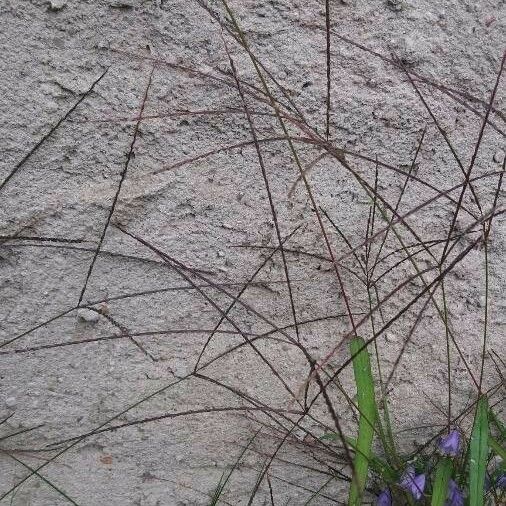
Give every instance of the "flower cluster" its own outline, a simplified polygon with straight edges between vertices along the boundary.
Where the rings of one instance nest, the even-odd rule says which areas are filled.
[[[414,468],[410,466],[406,470],[401,478],[399,484],[403,489],[407,491],[412,495],[414,499],[419,500],[422,498],[425,487],[426,479],[425,474],[420,474],[416,475]]]
[[[399,487],[403,489],[411,495],[415,500],[419,501],[423,496],[426,484],[426,475],[423,473],[417,474],[413,466],[407,466],[398,483]],[[456,430],[451,430],[448,434],[440,439],[438,445],[438,450],[441,455],[449,457],[455,457],[459,454],[461,446],[461,438],[460,433]],[[454,480],[449,480],[447,498],[445,506],[464,506],[464,495]],[[379,495],[376,502],[377,506],[390,506],[394,503],[390,489],[384,489]],[[506,476],[501,477],[506,483]]]
[[[409,467],[404,474],[399,483],[400,486],[411,494],[414,499],[419,500],[422,498],[425,487],[425,475],[423,474],[416,475],[413,468]],[[445,506],[464,506],[464,497],[462,492],[459,488],[454,480],[450,480],[448,488],[448,494]],[[392,506],[393,500],[390,489],[384,489],[377,498],[376,506]]]
[[[464,506],[464,497],[462,493],[455,482],[456,481],[450,480],[449,485],[448,496],[446,506]]]
[[[384,489],[380,494],[377,499],[377,506],[391,506],[393,502],[391,493],[389,489]]]
[[[438,446],[439,452],[443,455],[451,457],[457,456],[460,450],[460,442],[461,438],[460,433],[456,430],[451,430],[447,436],[440,439]]]

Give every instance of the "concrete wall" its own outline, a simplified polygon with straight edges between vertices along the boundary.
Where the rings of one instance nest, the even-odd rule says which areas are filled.
[[[0,442],[0,495],[58,453],[40,450],[53,443],[93,431],[114,417],[113,425],[135,424],[82,439],[42,468],[39,473],[79,505],[206,505],[225,468],[232,464],[258,429],[263,428],[227,487],[227,504],[246,504],[259,471],[290,425],[277,414],[283,429],[264,413],[240,410],[252,405],[232,391],[201,377],[189,376],[206,341],[232,300],[264,261],[265,265],[241,298],[251,309],[236,304],[205,351],[201,364],[253,336],[288,326],[217,360],[200,372],[275,409],[298,409],[288,390],[299,393],[309,372],[307,361],[290,339],[296,339],[281,254],[266,258],[278,244],[262,173],[217,22],[197,2],[122,0],[4,0],[0,7],[1,87],[0,182],[11,176],[0,190],[0,231],[2,235],[0,270],[0,415],[10,418],[0,426],[0,437],[34,428]],[[402,70],[338,37],[348,37],[388,58],[395,53],[410,70],[454,91],[416,81],[467,170],[506,44],[503,1],[331,1],[331,137],[334,145],[370,157],[370,161],[347,155],[348,164],[371,185],[375,185],[374,159],[408,172],[423,129],[427,129],[414,174],[398,210],[405,212],[463,180],[462,172]],[[241,79],[248,104],[261,145],[264,164],[283,238],[300,225],[285,247],[312,254],[286,252],[298,322],[318,320],[300,325],[299,340],[315,359],[323,359],[350,329],[343,296],[304,185],[286,141],[272,140],[283,135],[246,52],[225,31],[224,36]],[[254,53],[287,90],[315,134],[325,134],[326,70],[324,2],[288,0],[261,2],[242,0],[231,3]],[[393,378],[390,397],[400,443],[409,450],[445,424],[446,398],[445,330],[433,305],[429,303]],[[451,323],[463,356],[452,347],[453,409],[457,414],[477,392],[462,359],[478,377],[484,318],[484,249],[474,248],[447,278]],[[356,247],[365,237],[371,200],[346,168],[328,155],[307,173],[316,201]],[[329,477],[293,463],[325,470],[338,461],[299,427],[290,435],[269,472],[275,504],[303,504]],[[504,219],[498,215],[491,234],[489,348],[500,351],[505,322]],[[397,231],[407,244],[446,238],[455,204],[441,197],[407,220],[419,239],[401,225]],[[472,176],[499,171],[504,156],[505,92],[500,85]],[[378,338],[384,372],[388,374],[426,297],[422,298]],[[70,500],[34,475],[0,503],[33,506],[68,504]],[[357,322],[369,308],[364,286],[349,269],[362,276],[357,258],[347,255],[339,270]],[[417,279],[389,300],[375,322],[378,329],[425,288]],[[389,204],[395,205],[406,176],[381,164],[377,188]],[[378,290],[383,297],[414,273],[413,265],[404,261],[383,278]],[[317,438],[333,425],[323,402],[301,424]],[[475,182],[483,212],[492,209],[498,174]],[[330,392],[347,433],[355,424],[344,397],[333,388]],[[324,150],[305,141],[295,144],[303,167],[319,157]],[[118,224],[198,273],[167,262],[152,250],[116,228]],[[324,217],[334,253],[339,259],[350,250]],[[313,504],[335,504],[346,499],[338,482]],[[239,409],[171,418],[164,415],[218,407]],[[264,478],[255,504],[270,504],[269,482]],[[450,261],[479,236],[471,232],[457,243]],[[344,344],[325,366],[338,367],[349,355]],[[401,248],[394,233],[390,233],[382,254]],[[487,359],[486,387],[498,381],[492,362]],[[345,390],[354,395],[350,368],[340,376]],[[464,231],[472,218],[462,210],[455,230]],[[288,120],[291,135],[308,138],[308,132]],[[479,218],[479,212],[468,190],[463,204]],[[401,252],[377,268],[381,272],[404,257]],[[417,258],[422,269],[435,262],[424,252]],[[50,129],[85,95],[83,99],[55,130]],[[373,335],[369,322],[359,329],[364,338]],[[80,300],[99,311],[76,309]],[[223,4],[210,4],[225,20]],[[147,423],[135,422],[158,415],[166,417]],[[215,149],[213,155],[178,164]],[[287,101],[269,81],[277,99]],[[386,225],[378,214],[376,230]],[[86,341],[56,348],[52,344]],[[107,68],[104,77],[86,93]]]

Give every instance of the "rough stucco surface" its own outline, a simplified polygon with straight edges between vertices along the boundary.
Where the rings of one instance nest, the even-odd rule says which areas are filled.
[[[225,80],[229,66],[218,24],[194,1],[36,1],[4,0],[0,5],[1,90],[0,181],[4,178],[106,69],[110,69],[96,87],[0,190],[0,234],[79,239],[75,244],[12,239],[1,244],[0,334],[3,343],[76,306],[123,171],[154,59],[156,63],[136,141],[112,220],[217,283],[241,283],[253,274],[269,250],[234,247],[240,244],[277,245],[265,188],[253,146],[232,149],[156,175],[156,171],[205,152],[252,138],[243,114],[173,115],[177,110],[219,110],[242,107],[236,88],[163,63],[178,64]],[[20,353],[12,350],[114,335],[119,330],[110,319],[92,312],[72,311],[1,348],[0,416],[13,416],[0,426],[1,435],[44,424],[38,429],[3,440],[0,446],[33,468],[55,453],[28,451],[93,430],[120,412],[115,424],[191,409],[248,405],[232,393],[199,377],[184,381],[125,412],[143,398],[191,372],[209,333],[221,318],[215,307],[158,256],[110,225],[86,288],[83,303],[149,290],[171,289],[95,305],[130,333],[164,330],[182,331],[139,337],[144,351],[127,338]],[[80,505],[205,505],[226,466],[232,464],[259,426],[243,413],[226,412],[164,419],[86,438],[43,468],[40,473]],[[346,1],[331,1],[333,30],[388,56],[394,51],[415,72],[487,101],[493,87],[505,44],[505,6],[503,1]],[[401,70],[333,36],[331,133],[336,144],[407,170],[424,126],[429,125],[417,168],[417,175],[437,188],[445,189],[462,181],[462,173]],[[255,54],[287,89],[310,123],[324,133],[326,87],[324,2],[285,0],[262,2],[240,0],[232,3]],[[443,328],[433,308],[423,318],[393,380],[391,396],[397,430],[406,429],[405,445],[430,434],[415,427],[444,423],[445,397],[445,349]],[[327,255],[304,186],[289,192],[299,173],[284,142],[271,142],[262,147],[283,237],[302,225],[287,244],[291,248]],[[483,320],[483,252],[476,249],[448,277],[454,332],[473,371],[478,372]],[[325,157],[308,175],[318,202],[356,246],[364,238],[370,201],[351,176],[334,160]],[[299,320],[344,313],[343,299],[329,263],[320,258],[290,254],[288,259]],[[205,373],[274,407],[293,408],[288,392],[247,345],[205,369]],[[480,117],[436,88],[420,85],[467,167],[481,124]],[[490,347],[500,351],[505,329],[504,217],[496,218],[490,255]],[[316,490],[327,478],[279,460],[272,468],[271,482],[276,504],[304,504],[311,494],[283,480]],[[276,432],[266,429],[229,484],[228,504],[246,504],[262,464],[279,440]],[[276,326],[292,324],[287,288],[280,282],[249,287],[242,298]],[[489,126],[476,163],[475,175],[499,169],[504,152],[505,87],[500,86]],[[282,340],[266,340],[257,345],[295,392],[309,372],[301,353]],[[349,327],[343,317],[301,326],[301,339],[316,358],[323,358]],[[0,503],[35,506],[69,504],[68,500],[40,479],[32,477]],[[425,240],[445,237],[453,207],[443,198],[410,221]],[[453,406],[462,410],[475,391],[461,359],[454,353]],[[398,353],[408,324],[402,317],[379,341],[387,371]],[[0,495],[26,476],[28,470],[6,453],[0,455]],[[230,314],[242,331],[255,334],[273,329],[267,322],[237,306]],[[405,178],[382,167],[379,188],[394,204]],[[243,50],[226,38],[242,79],[260,85]],[[400,209],[406,211],[435,194],[424,185],[410,184]],[[204,355],[205,361],[243,339],[235,333],[218,333]],[[353,275],[342,272],[356,312],[367,310],[367,298]],[[285,273],[278,253],[258,274],[257,281],[283,281]],[[298,431],[280,454],[284,461],[316,464],[295,443]],[[282,135],[275,118],[258,115],[254,120],[261,138]],[[497,177],[476,184],[485,210],[491,209]],[[385,278],[383,294],[414,272],[408,263]],[[421,289],[419,284],[394,299],[386,311],[391,316]],[[353,165],[372,185],[375,164],[354,158]],[[332,504],[345,498],[337,485],[313,504]],[[214,288],[202,291],[224,310],[231,300]],[[299,155],[305,165],[320,153],[316,148],[300,144]],[[340,399],[344,427],[350,432],[354,421]],[[264,481],[255,503],[268,504],[268,489]],[[337,235],[330,235],[338,255],[347,249]],[[331,360],[336,366],[346,358],[345,347]],[[322,421],[328,418],[323,404],[314,409]],[[348,369],[341,379],[353,396]],[[269,110],[248,96],[252,110]],[[485,105],[466,100],[483,116]],[[489,363],[488,385],[497,380]],[[240,284],[225,288],[236,295]],[[314,433],[324,430],[307,421]],[[465,213],[457,225],[466,228]],[[233,331],[230,322],[219,329]]]

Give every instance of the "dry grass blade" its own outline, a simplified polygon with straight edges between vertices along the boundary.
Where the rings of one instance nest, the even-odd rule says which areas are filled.
[[[75,103],[49,130],[35,145],[15,166],[4,180],[0,184],[0,191],[4,188],[11,179],[17,172],[28,160],[51,136],[67,119],[76,109],[92,92],[96,86],[105,76],[110,68],[106,68],[106,69],[81,96]]]
[[[494,27],[473,31],[489,52],[476,62],[468,59],[478,48],[461,52],[454,67],[441,59],[459,47],[411,53],[409,35],[390,40],[405,15],[416,32],[420,22],[433,24],[434,48],[449,38],[454,18],[436,21],[427,13],[416,14],[388,1],[388,10],[323,1],[318,5],[241,3],[234,0],[195,0],[173,17],[173,6],[111,6],[119,27],[131,20],[131,29],[118,31],[113,48],[102,48],[101,56],[116,62],[120,76],[77,118],[74,112],[104,81],[105,71],[28,153],[18,153],[0,189],[26,175],[26,184],[7,188],[5,221],[0,239],[0,267],[14,280],[1,281],[6,311],[0,358],[4,362],[1,449],[7,464],[0,501],[23,502],[28,480],[43,484],[34,488],[33,501],[140,501],[224,504],[397,504],[447,506],[450,491],[462,489],[470,506],[500,502],[498,457],[504,457],[504,361],[499,354],[500,298],[503,203],[505,114],[500,108],[506,52],[496,73]],[[127,456],[143,474],[100,484],[101,470],[86,475],[95,488],[68,487],[68,475],[96,456],[112,473],[119,469],[100,458],[102,450],[116,442],[122,466]],[[51,6],[36,11],[51,27],[76,10]],[[54,152],[58,166],[44,166],[36,177],[19,170]],[[52,392],[44,405],[25,404],[35,383]],[[60,79],[39,90],[62,100]],[[362,43],[337,32],[362,33],[363,22],[371,26]],[[374,47],[387,44],[399,47],[400,59]],[[82,144],[74,151],[65,135],[78,136],[83,127]],[[162,462],[169,442],[182,457]],[[461,445],[453,454],[446,447],[458,431]],[[26,424],[25,412],[35,415],[45,424]],[[459,21],[483,22],[468,10]],[[137,39],[139,20],[150,29]],[[114,181],[108,180],[111,165],[120,169]],[[112,225],[116,242],[105,249]],[[427,482],[410,488],[411,475]],[[33,201],[42,188],[48,190],[41,203]],[[180,472],[190,469],[190,482],[180,480]],[[141,361],[131,342],[152,361]],[[375,17],[382,21],[380,34],[371,25]],[[444,78],[427,78],[429,67]],[[215,462],[232,449],[233,459]],[[60,130],[65,152],[57,153]],[[142,451],[126,454],[127,443]],[[54,481],[55,466],[65,469]],[[202,473],[204,486],[193,486]],[[151,460],[162,464],[154,474]],[[29,117],[24,109],[15,119]]]
[[[139,117],[135,125],[129,150],[120,177],[107,217],[106,221],[101,233],[98,244],[93,256],[87,272],[86,277],[79,296],[78,305],[80,305],[84,297],[89,279],[90,279],[96,261],[113,215],[124,181],[126,177],[129,165],[132,158],[140,127],[142,114],[144,110],[148,96],[149,91],[152,81],[155,65],[151,69],[140,106]]]

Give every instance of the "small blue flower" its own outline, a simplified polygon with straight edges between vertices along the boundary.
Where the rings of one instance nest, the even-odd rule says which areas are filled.
[[[411,493],[412,496],[417,500],[421,499],[425,488],[425,483],[426,479],[424,474],[415,475],[415,469],[411,466],[407,468],[400,481],[399,484],[402,488]]]
[[[464,506],[464,498],[462,493],[455,482],[456,481],[450,480],[449,484],[447,500],[444,506]]]
[[[447,436],[440,439],[438,447],[441,454],[453,457],[459,454],[461,437],[459,432],[456,430],[451,430]]]
[[[393,502],[391,493],[389,489],[388,488],[383,490],[380,494],[377,499],[376,506],[392,506]]]

